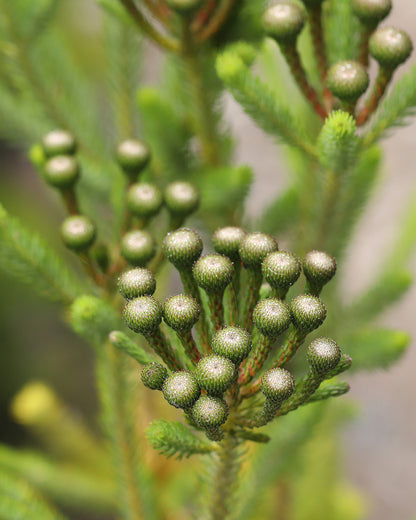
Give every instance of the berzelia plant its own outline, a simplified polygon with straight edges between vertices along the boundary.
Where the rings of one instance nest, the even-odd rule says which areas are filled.
[[[346,252],[380,175],[381,152],[378,144],[393,127],[403,124],[416,105],[416,70],[414,66],[395,81],[395,71],[411,56],[412,44],[406,32],[382,23],[392,8],[390,0],[314,0],[268,3],[258,0],[99,0],[105,65],[98,76],[90,75],[74,60],[77,38],[60,34],[69,30],[66,15],[72,4],[64,0],[0,0],[1,53],[0,132],[5,139],[28,148],[33,169],[62,201],[66,215],[54,230],[72,256],[56,249],[0,205],[0,263],[3,269],[62,306],[63,315],[74,331],[92,346],[96,362],[95,378],[103,437],[76,416],[45,382],[31,382],[12,400],[13,415],[45,445],[49,454],[0,445],[0,519],[76,519],[81,512],[92,518],[115,516],[127,520],[193,518],[250,520],[256,518],[356,520],[364,516],[360,495],[345,483],[339,470],[339,429],[353,412],[343,396],[350,386],[339,378],[342,372],[386,368],[397,360],[410,342],[407,334],[377,325],[378,316],[404,294],[412,281],[406,267],[416,241],[413,200],[377,278],[352,301],[346,301],[342,287]],[[233,141],[223,108],[228,91],[256,125],[283,145],[291,175],[289,185],[265,208],[255,218],[246,211],[245,202],[255,176],[250,167],[233,165]],[[138,65],[146,39],[158,46],[161,80],[157,87],[143,87]],[[378,62],[375,76],[369,77],[370,61]]]

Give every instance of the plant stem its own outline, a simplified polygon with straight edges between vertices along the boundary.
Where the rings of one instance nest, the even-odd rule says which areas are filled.
[[[199,37],[201,41],[206,41],[218,32],[226,21],[230,14],[235,2],[234,0],[222,0],[219,5],[217,9],[209,22],[201,31]]]
[[[313,246],[324,250],[326,245],[329,242],[332,222],[336,207],[336,205],[341,186],[341,182],[340,175],[332,170],[328,169],[326,172],[326,177],[324,191],[323,195],[322,210],[320,214],[320,222],[316,242]]]
[[[357,117],[357,125],[360,126],[366,122],[370,116],[376,109],[378,105],[380,100],[383,96],[385,92],[387,87],[390,82],[393,75],[393,70],[380,67],[377,78],[372,91],[363,108],[360,112]]]

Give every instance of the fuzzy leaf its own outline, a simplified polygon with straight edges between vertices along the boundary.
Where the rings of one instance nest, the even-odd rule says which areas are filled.
[[[324,400],[333,397],[337,397],[345,394],[350,390],[350,386],[345,382],[338,382],[340,383],[322,385],[309,399],[305,404],[318,401]]]
[[[359,35],[359,23],[357,17],[353,14],[351,6],[351,0],[329,0],[326,4],[324,24],[325,22],[326,47],[328,51],[328,58],[331,65],[341,60],[355,59],[358,51]]]
[[[151,362],[153,358],[150,357],[143,348],[138,345],[127,336],[127,335],[120,331],[112,331],[109,336],[110,343],[115,347],[122,351],[131,357],[141,365],[145,365]]]

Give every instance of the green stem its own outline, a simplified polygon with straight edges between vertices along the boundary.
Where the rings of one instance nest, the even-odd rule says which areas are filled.
[[[386,69],[380,66],[377,78],[372,91],[363,108],[360,112],[357,117],[357,125],[359,126],[363,125],[374,112],[378,106],[378,105],[386,90],[392,78],[394,70],[390,69]]]
[[[316,240],[314,247],[325,250],[326,244],[330,242],[330,235],[332,228],[332,223],[336,208],[336,205],[341,187],[341,176],[332,170],[327,170],[322,203],[322,210],[320,216],[320,222]]]
[[[248,359],[244,363],[241,369],[240,377],[239,378],[240,384],[246,384],[251,381],[264,364],[270,351],[271,345],[271,338],[260,334],[259,337],[258,342],[255,346]]]
[[[250,332],[252,328],[252,317],[254,308],[258,302],[259,294],[262,282],[262,275],[261,271],[256,271],[251,269],[247,269],[247,281],[248,293],[246,296],[245,308],[244,317],[244,328]]]

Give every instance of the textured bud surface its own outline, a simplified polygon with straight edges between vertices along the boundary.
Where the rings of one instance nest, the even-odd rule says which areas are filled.
[[[151,156],[149,147],[142,141],[134,139],[129,139],[120,143],[117,148],[116,155],[117,160],[121,167],[128,173],[137,174],[141,172],[149,162]]]
[[[293,394],[295,387],[294,377],[287,370],[280,368],[275,368],[265,372],[262,378],[261,385],[261,390],[267,399],[279,402],[286,400]]]
[[[164,320],[170,327],[176,331],[180,331],[191,330],[194,325],[198,320],[200,313],[200,308],[195,299],[188,295],[180,294],[167,299],[164,304]]]
[[[79,176],[79,167],[77,159],[75,157],[67,155],[61,155],[50,158],[45,164],[44,175],[47,183],[57,188],[62,189],[68,188],[74,185]]]
[[[65,219],[61,227],[61,235],[64,242],[67,247],[76,251],[82,251],[88,249],[94,241],[96,234],[95,226],[89,218],[85,216],[75,215]]]
[[[255,232],[247,235],[241,243],[239,250],[240,257],[245,267],[255,270],[259,270],[263,261],[267,255],[278,250],[278,245],[275,239],[269,235],[259,232]]]
[[[142,230],[137,230],[126,233],[122,239],[121,244],[121,253],[125,260],[134,265],[143,266],[155,255],[156,249],[156,243],[152,235],[148,231]]]
[[[221,395],[230,387],[234,380],[235,374],[235,366],[228,358],[216,355],[209,355],[198,362],[195,373],[199,386],[210,394],[215,395]]]
[[[365,92],[369,84],[369,79],[367,71],[359,62],[353,61],[340,61],[331,67],[328,72],[327,79],[327,85],[331,92],[341,100],[356,100]]]
[[[178,181],[170,184],[166,187],[164,194],[164,198],[166,206],[170,212],[174,215],[185,217],[195,212],[198,207],[200,198],[199,196],[199,192],[195,186],[187,182],[182,182]]]
[[[313,250],[307,253],[303,262],[303,271],[307,279],[312,285],[319,286],[323,286],[332,279],[336,272],[337,267],[335,258],[325,252]]]
[[[47,157],[51,157],[59,155],[72,155],[76,152],[77,144],[75,138],[69,131],[58,129],[51,132],[44,136],[42,140],[42,144],[44,152]]]
[[[337,366],[341,358],[341,350],[336,342],[329,338],[316,338],[309,346],[307,352],[307,358],[313,371],[318,374],[324,375]]]
[[[301,263],[295,254],[285,251],[277,251],[269,254],[262,263],[262,272],[265,279],[272,287],[279,288],[288,288],[296,282],[300,275],[301,271]]]
[[[390,27],[383,27],[373,33],[369,41],[369,49],[372,56],[384,67],[393,69],[395,68],[407,60],[411,53],[413,48],[412,41],[406,32]]]
[[[253,314],[253,322],[263,335],[271,337],[275,337],[285,331],[289,326],[291,322],[291,311],[289,305],[277,298],[269,298],[259,302],[254,309]]]
[[[143,296],[134,299],[127,303],[123,312],[123,319],[129,328],[134,331],[141,334],[146,335],[153,333],[159,326],[162,320],[162,308],[158,300],[151,296]]]
[[[298,329],[304,332],[311,332],[320,326],[324,321],[326,317],[326,308],[322,300],[314,296],[308,295],[300,295],[291,301],[291,307],[293,322]]]
[[[306,18],[304,11],[298,6],[291,3],[281,2],[271,6],[263,13],[263,25],[267,35],[275,39],[279,42],[286,43],[295,41],[297,37],[303,28]]]
[[[132,214],[138,217],[149,218],[157,214],[161,207],[163,202],[162,192],[154,185],[147,183],[136,183],[129,188],[127,196],[127,205]]]
[[[217,428],[225,423],[227,419],[229,410],[228,406],[224,400],[220,398],[211,396],[201,396],[194,405],[192,409],[192,415],[198,425],[206,429]]]
[[[178,269],[191,267],[200,256],[202,252],[203,246],[201,237],[193,230],[185,228],[181,228],[168,234],[167,234],[162,243],[163,250],[168,260]]]
[[[215,250],[220,254],[225,255],[234,260],[239,259],[239,248],[243,239],[244,239],[247,234],[242,228],[238,227],[224,227],[219,229],[214,233],[212,238]]]
[[[210,255],[207,255],[199,259],[195,264],[193,268],[193,273],[196,283],[208,293],[218,293],[223,291],[227,285],[231,282],[234,271],[233,264],[229,258],[218,254],[214,254]]]
[[[218,331],[214,336],[212,340],[212,349],[213,353],[227,358],[237,365],[247,357],[252,348],[252,344],[251,335],[243,328],[235,326],[229,326]]]
[[[200,389],[194,375],[188,372],[181,371],[172,373],[166,380],[163,385],[163,394],[166,400],[173,406],[177,408],[190,408],[200,396]]]
[[[156,280],[153,274],[150,270],[143,268],[134,268],[136,269],[131,269],[121,274],[118,280],[118,287],[124,298],[128,300],[142,296],[151,296],[155,292],[156,286]]]
[[[162,364],[155,362],[151,362],[144,367],[141,373],[141,379],[144,385],[149,388],[153,390],[162,390],[163,385],[168,376],[168,372],[166,368]]]
[[[351,4],[353,11],[360,20],[365,24],[376,25],[385,18],[390,13],[392,6],[391,0],[352,0]]]

